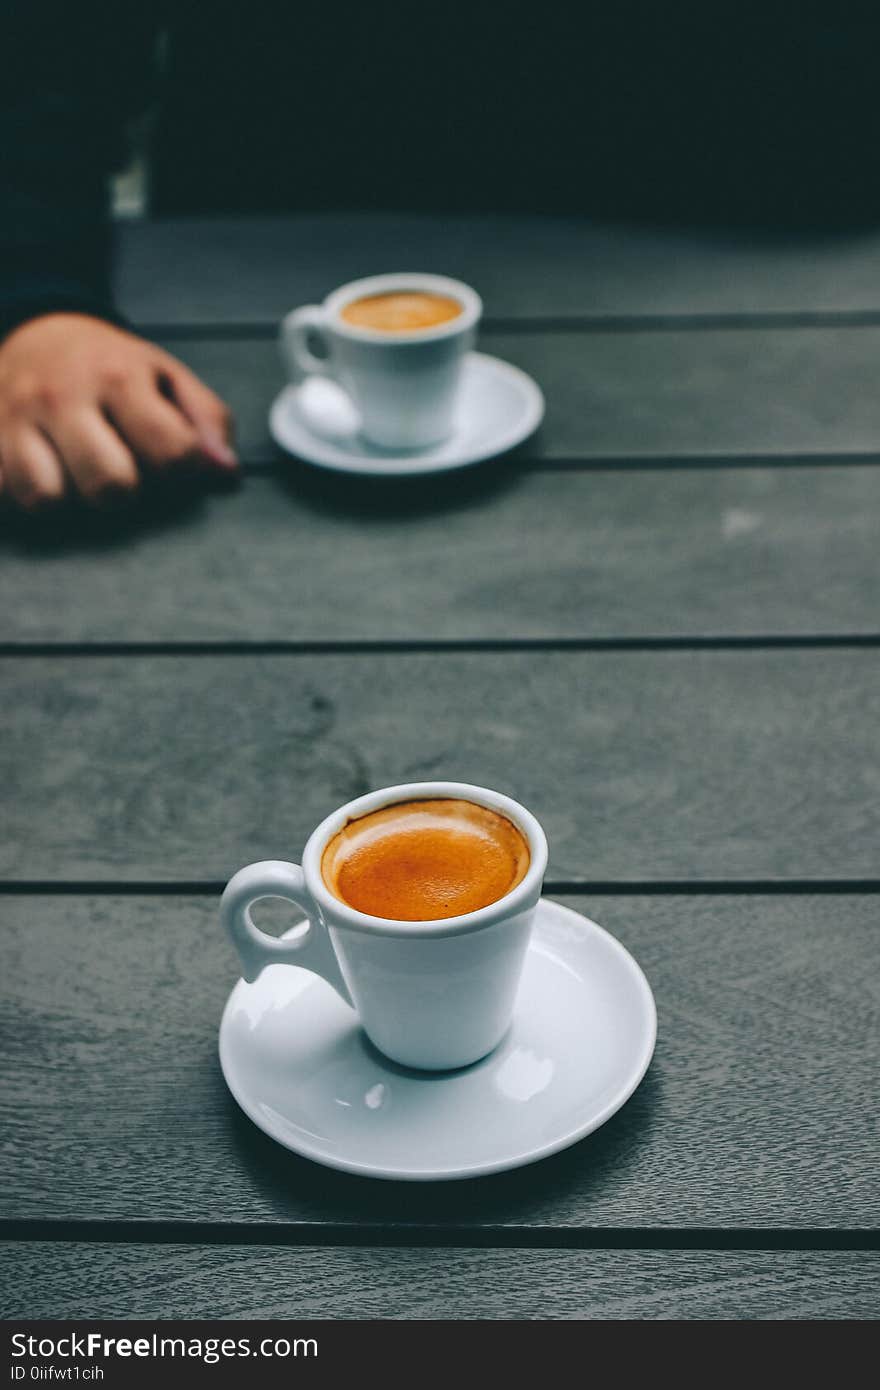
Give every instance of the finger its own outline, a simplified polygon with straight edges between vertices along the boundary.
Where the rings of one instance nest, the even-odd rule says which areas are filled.
[[[185,416],[158,392],[154,382],[148,377],[140,381],[127,383],[114,391],[107,401],[112,424],[137,456],[156,469],[198,461],[202,456],[198,432]]]
[[[51,437],[71,478],[85,500],[95,503],[112,502],[132,493],[137,489],[140,479],[134,457],[117,432],[97,409],[90,409],[68,414],[51,426]]]
[[[203,451],[214,462],[225,468],[237,468],[238,460],[231,446],[232,416],[224,402],[193,373],[175,358],[164,356],[159,361],[158,377],[160,385],[197,430]]]
[[[22,506],[30,510],[36,510],[56,503],[63,498],[66,488],[62,463],[53,445],[36,428],[24,427],[5,438],[0,448],[3,470],[0,480],[0,489],[5,481],[10,496]]]

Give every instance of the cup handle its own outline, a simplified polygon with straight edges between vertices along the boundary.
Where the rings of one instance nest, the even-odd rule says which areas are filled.
[[[290,377],[297,380],[310,376],[323,376],[334,380],[338,380],[331,361],[332,344],[327,329],[325,310],[319,306],[303,306],[288,313],[282,321],[280,332],[280,346],[282,355]],[[309,345],[309,338],[316,338],[323,344],[325,356],[318,356]]]
[[[292,964],[310,970],[328,982],[348,1005],[353,1004],[320,910],[306,886],[302,867],[282,861],[263,861],[244,867],[235,874],[225,888],[220,905],[221,920],[240,957],[243,979],[254,982],[265,967],[272,964]],[[272,936],[255,927],[250,910],[254,903],[266,897],[283,898],[293,903],[307,915],[308,925],[292,938],[280,939]]]

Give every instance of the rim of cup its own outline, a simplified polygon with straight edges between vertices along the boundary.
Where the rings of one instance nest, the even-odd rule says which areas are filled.
[[[433,341],[457,335],[473,327],[481,316],[483,307],[479,294],[465,283],[449,277],[421,272],[397,272],[367,277],[347,283],[332,292],[323,302],[323,308],[331,320],[334,331],[350,338],[386,345],[390,347],[417,342]],[[360,298],[406,290],[447,296],[458,300],[462,306],[461,314],[436,326],[403,332],[369,328],[349,323],[341,317],[341,311],[350,303]]]
[[[334,918],[333,924],[372,934],[410,937],[459,935],[482,930],[524,908],[539,897],[548,859],[548,848],[545,834],[537,819],[524,807],[511,798],[487,788],[457,782],[429,781],[394,786],[373,791],[351,801],[327,816],[311,834],[303,852],[302,865],[307,887],[323,913]],[[332,893],[322,877],[321,866],[323,852],[330,839],[348,823],[383,807],[404,801],[448,798],[467,800],[496,811],[510,819],[524,835],[529,846],[530,864],[524,878],[501,898],[474,911],[452,917],[419,921],[375,917],[357,910]]]

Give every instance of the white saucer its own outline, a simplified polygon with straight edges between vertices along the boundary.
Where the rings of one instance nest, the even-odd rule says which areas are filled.
[[[458,427],[450,439],[434,447],[409,454],[385,451],[365,441],[359,434],[357,416],[345,393],[334,383],[319,377],[282,389],[271,408],[268,422],[276,444],[302,460],[330,469],[365,475],[403,476],[444,471],[467,466],[507,452],[534,432],[544,415],[544,398],[535,381],[517,367],[491,356],[473,351],[464,359]]]
[[[263,1131],[291,1150],[331,1167],[381,1179],[431,1180],[475,1177],[527,1164],[573,1144],[607,1121],[628,1099],[647,1070],[656,1040],[656,1013],[652,992],[639,966],[619,942],[594,923],[561,905],[541,900],[511,1030],[491,1056],[463,1070],[439,1073],[409,1071],[383,1058],[366,1039],[353,1012],[325,982],[298,967],[268,966],[253,985],[240,980],[229,997],[220,1027],[220,1062],[226,1082],[239,1105]]]

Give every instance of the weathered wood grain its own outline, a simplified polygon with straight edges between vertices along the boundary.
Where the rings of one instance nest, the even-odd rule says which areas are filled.
[[[880,394],[877,390],[877,363],[880,358],[880,327],[803,329],[509,334],[485,331],[480,340],[483,350],[514,362],[534,376],[545,392],[548,413],[538,434],[521,448],[522,455],[549,463],[561,459],[639,459],[740,456],[777,457],[880,453]],[[254,463],[278,457],[268,431],[267,412],[284,379],[272,338],[233,340],[203,338],[165,343],[234,407],[242,458]]]
[[[299,1159],[267,1138],[243,1116],[225,1089],[216,1057],[216,1033],[225,999],[238,971],[219,928],[216,900],[186,897],[0,897],[5,964],[0,1014],[3,1183],[0,1217],[21,1219],[172,1221],[306,1226],[331,1222],[364,1240],[371,1226],[406,1234],[414,1225],[463,1230],[504,1228],[508,1242],[517,1229],[876,1229],[880,1210],[876,1174],[876,1076],[880,1053],[880,900],[875,896],[627,897],[568,899],[616,934],[640,961],[655,991],[660,1024],[656,1056],[636,1095],[610,1123],[573,1149],[518,1172],[462,1183],[401,1185],[356,1178]]]
[[[313,1319],[556,1319],[873,1319],[880,1310],[880,1255],[873,1252],[711,1251],[590,1251],[426,1249],[121,1245],[60,1242],[0,1244],[0,1317],[33,1319],[155,1318],[308,1320]]]
[[[549,878],[584,883],[603,881],[874,878],[880,817],[877,723],[880,709],[880,651],[830,650],[440,652],[236,656],[7,657],[0,664],[5,726],[0,748],[0,779],[6,804],[0,876],[28,880],[218,880],[251,859],[295,857],[316,824],[336,806],[372,788],[431,778],[462,780],[511,792],[540,815],[552,844]]]
[[[349,479],[251,475],[237,495],[142,508],[121,528],[118,518],[67,525],[60,535],[24,531],[11,515],[0,526],[0,591],[11,598],[0,608],[0,641],[388,640],[643,637],[877,632],[880,627],[880,470],[874,467],[658,471],[526,472],[505,465],[463,478],[434,480],[408,490],[353,489]]]
[[[876,233],[790,238],[683,232],[597,224],[573,218],[529,217],[426,218],[377,215],[321,215],[282,219],[194,219],[125,224],[120,230],[117,282],[122,309],[141,323],[270,323],[294,305],[320,300],[334,288],[352,278],[407,266],[454,275],[474,284],[483,296],[487,314],[505,317],[667,315],[880,310],[880,238]]]

